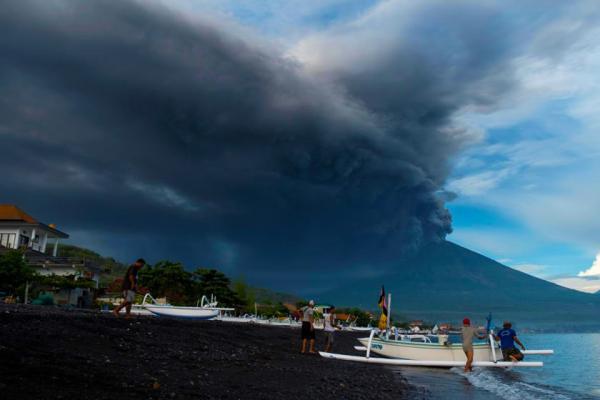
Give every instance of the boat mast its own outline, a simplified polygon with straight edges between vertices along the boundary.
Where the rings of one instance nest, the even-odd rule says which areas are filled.
[[[391,293],[388,293],[388,302],[387,306],[388,316],[386,320],[386,338],[389,338],[390,323],[391,317]]]

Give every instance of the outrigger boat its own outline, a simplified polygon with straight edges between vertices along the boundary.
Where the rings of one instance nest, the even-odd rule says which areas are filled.
[[[194,319],[203,320],[207,320],[215,318],[223,311],[233,311],[233,308],[225,308],[217,307],[217,301],[213,297],[210,302],[205,295],[202,298],[199,306],[194,307],[186,306],[173,306],[169,304],[160,304],[148,293],[143,297],[142,307],[155,315],[165,317]],[[151,302],[147,303],[148,298]]]
[[[466,357],[462,349],[462,343],[450,343],[447,335],[390,335],[389,321],[386,331],[372,330],[369,337],[358,339],[362,346],[356,346],[355,349],[366,352],[366,356],[357,356],[322,352],[318,353],[325,358],[368,363],[403,366],[448,367],[463,367],[466,362]],[[473,343],[474,355],[473,367],[543,367],[543,361],[530,361],[510,362],[502,361],[502,352],[493,338],[493,333],[489,333],[488,342]],[[522,353],[529,355],[548,355],[553,354],[553,350],[527,350]],[[390,309],[391,295],[388,296],[388,314]],[[371,357],[371,352],[385,357]]]

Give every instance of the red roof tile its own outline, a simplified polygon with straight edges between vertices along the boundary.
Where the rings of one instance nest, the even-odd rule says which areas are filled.
[[[19,221],[36,224],[39,222],[19,208],[14,205],[4,205],[0,204],[0,221]]]

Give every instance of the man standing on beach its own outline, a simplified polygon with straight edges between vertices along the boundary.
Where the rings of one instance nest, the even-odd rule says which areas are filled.
[[[329,308],[328,313],[323,314],[324,320],[324,330],[326,338],[326,343],[325,352],[330,352],[334,341],[334,334],[336,326],[335,323],[336,316],[335,313],[335,306],[331,305]]]
[[[126,308],[126,318],[130,318],[130,314],[132,305],[135,298],[137,287],[137,276],[138,272],[146,263],[144,259],[140,258],[134,264],[130,265],[125,274],[122,286],[124,300],[118,307],[113,310],[114,314],[118,317],[120,311],[124,308]]]
[[[525,347],[519,339],[517,338],[516,333],[512,328],[512,324],[508,321],[504,321],[503,325],[503,329],[498,332],[495,336],[495,341],[500,341],[500,345],[503,355],[504,361],[511,361],[515,362],[523,360],[524,356],[515,346],[515,342],[525,351]]]
[[[307,339],[310,343],[309,353],[313,354],[315,353],[314,346],[315,341],[314,318],[314,301],[310,300],[307,307],[306,306],[301,309],[302,315],[302,325],[301,332],[302,344],[301,353],[305,355]]]
[[[480,339],[484,339],[485,335],[480,333],[478,329],[471,326],[470,318],[463,318],[462,337],[462,347],[467,359],[464,369],[464,372],[471,372],[474,355],[473,342],[473,338],[476,337]]]

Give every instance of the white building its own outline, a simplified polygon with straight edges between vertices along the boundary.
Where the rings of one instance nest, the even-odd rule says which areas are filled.
[[[69,238],[69,235],[56,229],[55,225],[42,223],[14,205],[0,205],[0,254],[11,249],[21,249],[28,264],[40,275],[74,276],[76,280],[83,278],[94,280],[97,288],[101,271],[100,267],[86,259],[69,257],[57,257],[57,253],[59,240]],[[54,298],[57,304],[77,304],[78,298],[84,293],[89,293],[90,289],[74,288],[76,289],[55,291]],[[51,254],[47,254],[46,250]]]
[[[57,247],[60,239],[67,239],[69,235],[60,231],[52,224],[47,225],[38,221],[14,205],[0,205],[0,245],[6,248],[13,249],[26,248],[42,253],[46,253],[48,245],[52,246],[52,254],[55,258],[57,254]]]

